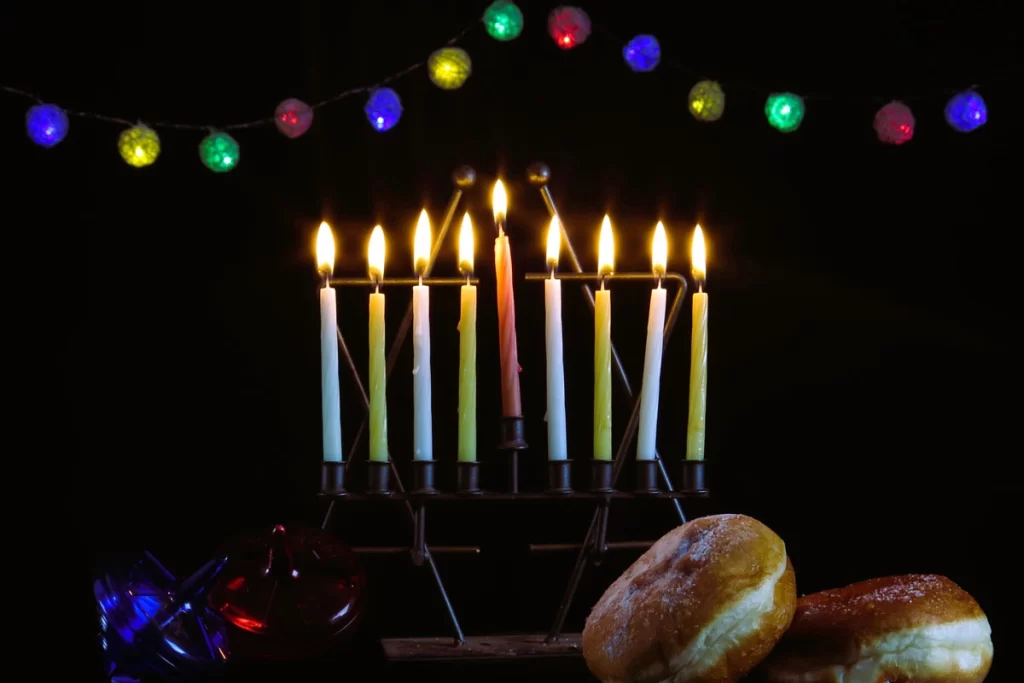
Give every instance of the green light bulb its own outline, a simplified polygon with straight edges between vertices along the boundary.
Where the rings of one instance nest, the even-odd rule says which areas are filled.
[[[483,18],[488,34],[493,38],[500,41],[507,41],[515,39],[521,34],[523,26],[523,16],[521,10],[512,2],[508,0],[496,0],[485,11]]]
[[[226,133],[215,131],[202,140],[199,146],[199,152],[202,162],[211,170],[218,173],[232,170],[238,164],[240,153],[239,145],[231,136]]]
[[[770,125],[780,131],[786,133],[795,131],[800,127],[805,111],[804,101],[800,96],[790,93],[773,93],[768,97],[765,107],[765,113]]]

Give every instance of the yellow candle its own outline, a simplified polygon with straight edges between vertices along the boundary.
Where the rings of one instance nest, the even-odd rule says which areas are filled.
[[[611,306],[610,291],[606,289],[604,276],[611,274],[615,268],[613,258],[614,244],[610,221],[606,214],[602,224],[599,243],[599,273],[602,277],[599,291],[595,295],[595,345],[594,368],[595,379],[594,392],[594,452],[593,456],[595,460],[612,460],[612,411],[611,378]]]
[[[697,225],[695,229],[692,246],[692,265],[693,275],[698,284],[698,292],[693,295],[691,353],[689,397],[689,405],[686,459],[691,460],[703,460],[705,448],[705,426],[707,383],[708,323],[708,294],[702,291],[706,275],[706,260],[705,247],[702,229]]]
[[[377,285],[369,300],[369,392],[370,410],[369,433],[369,456],[371,461],[388,462],[386,382],[385,345],[385,295],[379,291],[379,282],[383,279],[385,248],[384,234],[381,225],[376,225],[372,232],[368,249],[369,276]]]
[[[461,287],[461,314],[458,328],[460,335],[458,414],[458,438],[457,457],[459,462],[477,462],[477,450],[476,388],[477,382],[476,366],[477,344],[476,322],[477,316],[477,287],[468,283],[473,270],[474,245],[472,225],[468,213],[464,215],[459,237],[459,269],[467,279],[467,283]]]

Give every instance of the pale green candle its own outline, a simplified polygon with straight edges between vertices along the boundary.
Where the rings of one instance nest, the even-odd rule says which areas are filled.
[[[477,462],[477,429],[476,402],[477,376],[476,367],[477,345],[477,287],[468,283],[469,278],[473,271],[473,255],[474,247],[472,227],[468,213],[464,217],[459,237],[459,268],[463,275],[467,277],[467,284],[461,287],[461,314],[458,328],[460,335],[458,415],[458,438],[457,457],[459,462]]]
[[[386,375],[385,350],[385,295],[377,291],[370,294],[369,305],[369,392],[370,410],[369,433],[369,456],[372,461],[385,462],[389,460],[387,434]],[[378,281],[383,278],[384,240],[382,229],[378,224],[374,229],[371,235],[369,250],[369,268],[371,279]]]
[[[610,292],[605,287],[605,283],[602,278],[601,287],[595,294],[594,416],[594,449],[593,456],[595,460],[612,460],[612,394],[611,365],[611,305]],[[613,273],[613,238],[609,217],[605,215],[601,230],[599,245],[599,272],[602,276]]]
[[[705,427],[707,384],[708,330],[708,294],[702,291],[693,294],[690,378],[686,460],[703,460],[705,449]],[[706,263],[705,248],[702,230],[698,224],[695,230],[692,249],[692,264],[693,274],[701,291],[706,275]]]

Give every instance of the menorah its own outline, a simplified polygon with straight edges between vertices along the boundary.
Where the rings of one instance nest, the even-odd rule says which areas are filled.
[[[591,460],[590,481],[582,488],[573,486],[570,460],[549,460],[546,491],[521,491],[519,484],[519,453],[526,449],[521,418],[503,419],[496,449],[506,473],[503,490],[484,490],[480,485],[480,462],[458,462],[454,491],[439,490],[434,460],[413,460],[413,484],[407,490],[393,461],[368,460],[366,487],[360,492],[346,490],[346,475],[368,431],[370,402],[340,326],[336,338],[366,412],[349,450],[350,456],[343,462],[324,462],[320,495],[330,501],[321,526],[327,530],[339,504],[370,500],[405,506],[413,533],[410,547],[389,549],[408,553],[413,564],[428,568],[447,614],[454,637],[399,638],[382,640],[387,654],[394,659],[503,658],[580,654],[580,634],[564,634],[563,627],[588,563],[599,563],[610,550],[647,548],[654,541],[635,540],[609,542],[607,537],[611,501],[621,499],[661,499],[670,500],[681,523],[686,522],[682,500],[707,497],[704,460],[680,460],[681,487],[674,487],[666,461],[656,452],[653,460],[637,460],[635,487],[628,491],[617,488],[620,475],[639,424],[641,405],[612,340],[611,349],[612,365],[618,388],[633,402],[631,414],[611,460]],[[434,553],[480,551],[473,547],[430,548],[426,542],[427,508],[436,501],[535,501],[552,499],[589,501],[595,508],[582,544],[531,544],[530,551],[579,550],[548,634],[465,636],[434,559]],[[529,273],[525,279],[531,283],[551,277],[580,284],[580,291],[593,312],[595,305],[593,283],[600,281],[635,283],[659,280],[675,285],[676,290],[663,329],[663,344],[669,344],[687,289],[687,280],[678,273],[647,274],[643,273],[603,274],[585,272],[562,222],[563,239],[573,273]],[[467,285],[467,278],[433,278],[431,271],[465,190],[475,185],[474,169],[464,165],[453,173],[454,188],[421,278],[380,280],[381,286],[422,284],[445,287]],[[550,170],[544,163],[531,164],[526,175],[531,185],[537,188],[551,217],[559,215],[548,185]],[[386,376],[390,376],[410,331],[414,305],[410,301],[386,360]],[[330,285],[341,287],[368,287],[372,282],[365,278],[331,278]]]

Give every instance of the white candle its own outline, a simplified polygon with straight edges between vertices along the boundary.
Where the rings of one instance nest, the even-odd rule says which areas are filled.
[[[429,287],[421,284],[413,287],[413,364],[414,386],[414,460],[432,460],[432,429],[430,349]],[[426,269],[432,242],[428,217],[425,210],[421,214],[415,233],[414,244],[414,256],[416,269],[422,279],[422,274]]]
[[[567,460],[566,410],[565,401],[561,301],[561,282],[554,277],[557,266],[561,236],[561,225],[556,215],[549,226],[547,245],[547,260],[553,276],[545,281],[545,329],[546,351],[548,460]]]
[[[316,245],[318,268],[325,279],[325,286],[321,289],[319,297],[321,324],[322,404],[322,427],[323,461],[342,462],[342,445],[341,438],[339,364],[337,332],[337,312],[336,291],[331,288],[327,279],[332,274],[335,257],[335,245],[333,235],[327,223],[322,221],[318,232]]]
[[[637,460],[655,460],[657,451],[656,444],[664,329],[666,312],[666,291],[662,286],[660,278],[666,272],[667,250],[667,242],[663,223],[657,222],[652,251],[652,264],[654,273],[660,277],[657,286],[651,293],[648,322],[638,431]]]

